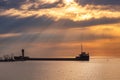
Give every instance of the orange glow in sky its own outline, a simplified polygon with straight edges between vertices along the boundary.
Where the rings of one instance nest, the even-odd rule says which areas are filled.
[[[81,43],[83,43],[85,49],[83,50],[90,52],[93,56],[100,55],[107,55],[114,56],[114,53],[116,56],[120,56],[120,49],[119,51],[120,45],[120,15],[120,11],[119,9],[120,5],[111,4],[107,5],[102,4],[98,4],[92,3],[91,5],[88,1],[88,4],[82,4],[82,2],[78,2],[75,0],[37,0],[33,1],[27,0],[23,2],[18,4],[17,3],[15,4],[19,6],[15,6],[13,3],[7,2],[6,8],[5,6],[0,6],[0,44],[1,42],[0,49],[0,53],[4,54],[10,51],[16,50],[15,51],[15,53],[19,53],[17,52],[19,48],[23,48],[27,49],[29,54],[33,56],[43,56],[54,57],[54,56],[58,57],[62,56],[63,57],[74,56],[78,54],[79,54],[80,50]]]

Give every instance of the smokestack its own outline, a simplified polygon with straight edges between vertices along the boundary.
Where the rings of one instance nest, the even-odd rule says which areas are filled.
[[[24,49],[20,50],[22,51],[22,57],[24,57]]]

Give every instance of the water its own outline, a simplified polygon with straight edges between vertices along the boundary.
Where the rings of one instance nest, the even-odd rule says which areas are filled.
[[[120,65],[120,59],[115,59],[116,58],[112,59],[90,59],[92,60],[88,62],[74,61],[34,61],[16,62],[1,62],[0,65],[0,80],[120,80],[120,69],[119,71]]]

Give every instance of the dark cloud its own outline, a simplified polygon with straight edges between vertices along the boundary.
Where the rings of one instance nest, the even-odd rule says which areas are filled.
[[[44,9],[48,9],[56,7],[58,7],[58,6],[60,3],[63,7],[65,5],[62,1],[62,0],[57,1],[59,2],[51,3],[46,3],[42,4],[42,2],[38,2],[37,0],[0,0],[0,9],[5,9],[3,10],[14,8],[14,9],[18,9],[21,10],[22,9],[21,6],[24,5],[33,4],[26,9],[29,10],[35,10]],[[76,0],[77,3],[81,5],[85,5],[89,4],[96,5],[102,5],[107,6],[102,8],[100,9],[102,10],[109,10],[116,11],[120,11],[119,6],[120,8],[119,4],[120,6],[120,1],[118,0]],[[36,6],[37,3],[37,8]]]
[[[32,27],[33,28],[39,27],[42,28],[47,28],[47,26],[49,26],[55,22],[52,20],[52,19],[45,16],[42,16],[38,18],[35,18],[35,16],[24,18],[9,17],[5,16],[0,16],[0,25],[1,23],[0,28],[0,33],[8,33],[13,31],[16,32],[25,32],[23,31]]]
[[[53,8],[58,6],[58,4],[62,3],[61,0],[59,1],[51,4],[45,3],[47,4],[41,4],[36,8],[34,5],[29,8],[29,10],[35,9],[33,10],[38,9],[44,9],[49,8]]]
[[[5,16],[0,16],[0,34],[4,33],[15,32],[23,32],[30,29],[31,28],[35,28],[33,29],[37,28],[42,29],[50,28],[51,25],[54,28],[59,28],[63,29],[67,28],[65,29],[72,28],[77,28],[88,27],[98,25],[109,24],[118,23],[120,22],[120,18],[107,18],[93,19],[81,21],[77,21],[75,22],[71,20],[66,19],[62,19],[57,21],[55,21],[51,18],[45,17],[47,16],[43,16],[36,18],[35,16],[24,18],[9,17]]]
[[[75,1],[82,5],[90,4],[99,5],[120,5],[120,0],[77,0]]]
[[[91,41],[103,39],[113,39],[117,37],[115,36],[114,36],[106,34],[97,34],[89,32],[87,33],[81,33],[83,34],[79,33],[74,35],[75,34],[71,34],[71,37],[69,37],[63,36],[66,34],[62,33],[63,34],[58,33],[54,34],[53,32],[53,34],[49,33],[51,34],[43,33],[45,34],[38,33],[34,33],[36,34],[32,33],[27,34],[29,33],[20,34],[22,35],[8,37],[0,38],[0,41],[1,45],[4,44],[9,45],[7,44],[12,44],[16,43],[14,44],[19,43],[24,44],[28,43],[27,44],[34,43],[38,42],[36,43],[55,43],[53,44],[58,43],[64,42],[63,43],[67,42],[65,43],[70,42],[77,42],[82,41],[86,42]]]
[[[27,1],[25,0],[0,0],[0,7],[4,9],[17,8],[17,9],[20,8],[21,5]]]
[[[61,42],[61,38],[62,40],[61,36],[57,35],[52,34],[54,35],[39,35],[41,34],[37,35],[39,34],[33,35],[28,35],[24,34],[24,35],[13,37],[0,38],[0,42],[2,42],[1,45],[4,44],[8,45],[7,44],[19,43],[23,44],[21,43],[25,44],[26,43],[30,43],[28,44],[36,42],[43,43],[54,43],[58,42],[56,43]],[[39,38],[39,39],[38,40],[38,38]]]
[[[30,1],[24,0],[0,0],[0,8],[5,9],[9,9],[13,8],[17,9],[21,9],[21,6],[25,4],[27,5],[28,4],[34,4],[30,7],[29,8],[28,10],[32,10],[35,9],[33,10],[38,9],[50,8],[57,7],[58,4],[61,3],[61,0],[57,2],[53,3],[49,4],[51,3],[46,3],[42,4],[39,2],[38,4],[37,0],[28,0]],[[37,3],[38,5],[36,8],[34,3]]]
[[[78,27],[76,28],[81,27],[86,27],[98,25],[108,24],[119,23],[120,22],[120,18],[106,18],[105,17],[98,19],[93,19],[95,18],[91,19],[82,21],[76,21],[76,22],[69,20],[67,20],[63,19],[65,20],[61,20],[60,19],[59,24],[63,24],[61,25],[65,27],[64,28],[68,27],[66,28],[70,27],[68,28],[73,27],[71,28]]]
[[[102,34],[90,33],[88,31],[88,33],[80,35],[81,36],[77,39],[80,41],[84,41],[85,42],[98,40],[103,39],[115,39],[117,37],[115,36],[114,36],[106,34]]]
[[[57,5],[59,4],[63,4],[62,1],[62,0],[57,1],[59,2],[51,3],[52,4],[48,3],[42,4],[37,2],[37,0],[28,0],[30,1],[26,0],[0,0],[0,8],[5,9],[9,9],[13,8],[18,9],[22,9],[20,8],[21,6],[22,5],[31,3],[34,4],[30,7],[29,8],[28,10],[35,9],[33,10],[38,9],[51,8],[59,6]],[[96,5],[118,5],[119,6],[120,5],[120,1],[118,0],[77,0],[75,1],[81,5],[91,4]],[[34,3],[38,3],[39,4],[38,7],[35,7]]]

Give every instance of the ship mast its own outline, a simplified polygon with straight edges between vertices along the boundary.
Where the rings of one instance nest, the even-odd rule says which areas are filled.
[[[81,54],[83,51],[83,47],[81,43]]]

